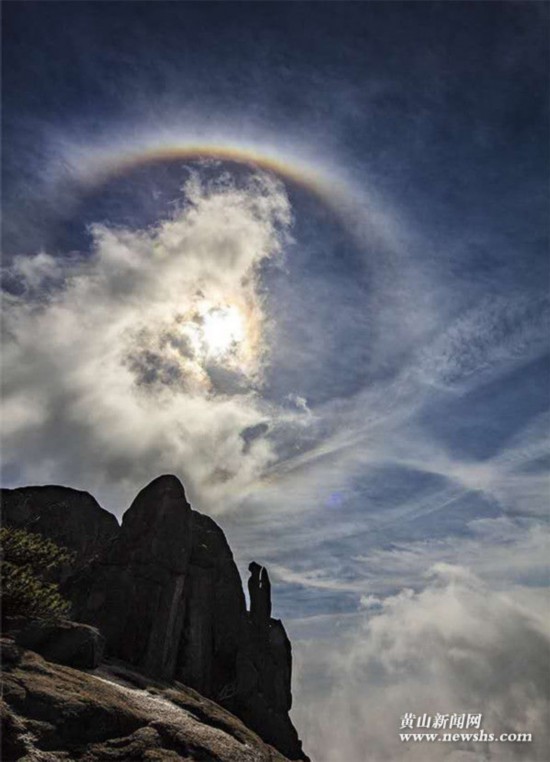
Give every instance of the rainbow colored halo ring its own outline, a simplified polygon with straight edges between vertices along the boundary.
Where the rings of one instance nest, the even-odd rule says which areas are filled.
[[[344,183],[340,180],[331,179],[322,172],[313,169],[302,161],[293,159],[289,161],[278,157],[272,153],[230,145],[223,145],[208,142],[200,143],[191,143],[172,144],[144,143],[142,147],[118,150],[106,148],[92,149],[82,152],[70,162],[73,166],[75,179],[84,186],[96,186],[130,170],[158,162],[181,160],[186,161],[215,160],[239,163],[270,172],[303,188],[316,196],[335,211],[341,211],[347,196]]]

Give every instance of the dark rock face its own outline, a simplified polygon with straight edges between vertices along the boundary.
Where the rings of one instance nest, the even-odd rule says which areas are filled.
[[[251,728],[255,728],[269,744],[278,739],[277,748],[291,758],[296,758],[296,749],[302,750],[296,731],[288,716],[292,704],[291,683],[291,645],[281,621],[271,618],[271,587],[267,570],[254,562],[249,567],[251,574],[249,585],[251,608],[247,623],[247,636],[244,640],[245,646],[240,656],[240,673],[247,680],[236,696],[237,712]]]
[[[9,623],[5,633],[12,635],[16,644],[20,647],[34,651],[40,654],[49,661],[81,669],[93,669],[99,666],[104,653],[105,639],[97,629],[88,625],[68,621],[54,622],[39,621],[23,622],[16,622]]]
[[[99,628],[106,640],[106,655],[123,660],[148,675],[158,679],[178,681],[227,708],[243,720],[252,730],[290,759],[307,759],[288,714],[291,706],[291,646],[281,622],[271,618],[270,580],[266,569],[252,562],[249,584],[251,611],[247,612],[240,576],[223,532],[212,519],[191,509],[180,481],[174,476],[161,476],[142,490],[124,515],[121,527],[104,524],[100,507],[95,503],[94,537],[98,538],[100,522],[103,540],[94,544],[80,540],[85,552],[86,564],[79,563],[63,589],[73,602],[73,618]],[[72,549],[76,547],[71,532],[62,531],[61,509],[56,507],[53,533],[48,532],[47,516],[51,513],[43,497],[40,506],[40,531],[61,543],[61,535],[70,536]],[[51,488],[56,506],[65,505],[67,513],[79,513],[69,499],[82,494],[89,507],[90,495],[69,490],[64,502],[61,488]],[[33,493],[34,488],[5,491]],[[12,508],[6,520],[20,515]],[[26,508],[32,517],[31,499]]]
[[[175,675],[176,679],[217,700],[224,696],[236,680],[237,655],[241,647],[243,627],[246,614],[245,601],[239,574],[223,532],[211,518],[192,511],[191,529],[192,539],[188,583],[185,601],[185,614],[179,647]]]
[[[18,528],[23,528],[50,538],[58,544],[76,552],[78,563],[85,563],[105,547],[107,543],[117,535],[119,527],[116,518],[107,511],[101,508],[95,499],[89,493],[58,486],[40,486],[0,490],[0,495],[3,523]]]
[[[257,627],[268,624],[271,616],[271,587],[269,577],[266,569],[255,562],[251,562],[249,566],[250,576],[248,583],[250,602],[250,612],[251,618]]]
[[[126,513],[117,537],[109,543],[104,552],[67,586],[67,591],[74,602],[76,618],[98,626],[106,638],[109,654],[132,663],[150,674],[165,677],[173,677],[185,610],[184,590],[189,563],[191,539],[190,525],[191,511],[181,484],[175,477],[160,477],[142,490]]]

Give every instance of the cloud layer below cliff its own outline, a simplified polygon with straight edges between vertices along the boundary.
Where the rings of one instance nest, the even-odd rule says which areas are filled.
[[[546,759],[546,719],[548,711],[548,650],[550,646],[550,625],[541,615],[548,603],[545,595],[525,588],[513,588],[506,593],[493,591],[463,567],[441,564],[433,567],[425,587],[418,592],[407,589],[382,601],[364,601],[365,606],[375,608],[368,613],[360,612],[320,644],[318,639],[303,642],[298,656],[299,688],[293,717],[308,739],[308,751],[314,759],[329,762],[367,759],[371,762],[397,762],[401,760],[444,760],[475,762],[483,760]],[[481,727],[488,733],[531,733],[532,743],[502,742],[489,743],[471,742],[458,743],[402,742],[399,737],[403,714],[482,714]],[[429,732],[428,728],[420,727],[416,731]]]

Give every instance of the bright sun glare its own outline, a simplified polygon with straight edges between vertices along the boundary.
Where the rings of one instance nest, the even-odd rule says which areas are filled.
[[[237,344],[241,343],[245,337],[245,329],[243,317],[237,308],[229,306],[211,309],[203,315],[202,332],[202,337],[209,355],[216,358],[222,358]]]

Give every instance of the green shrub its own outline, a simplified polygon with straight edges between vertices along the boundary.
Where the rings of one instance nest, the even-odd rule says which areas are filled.
[[[0,530],[0,541],[2,549],[1,568],[1,587],[2,621],[10,617],[24,617],[49,620],[62,618],[68,614],[70,604],[60,595],[58,585],[46,579],[49,573],[63,564],[70,563],[73,558],[73,554],[40,535],[23,530],[5,527]]]

